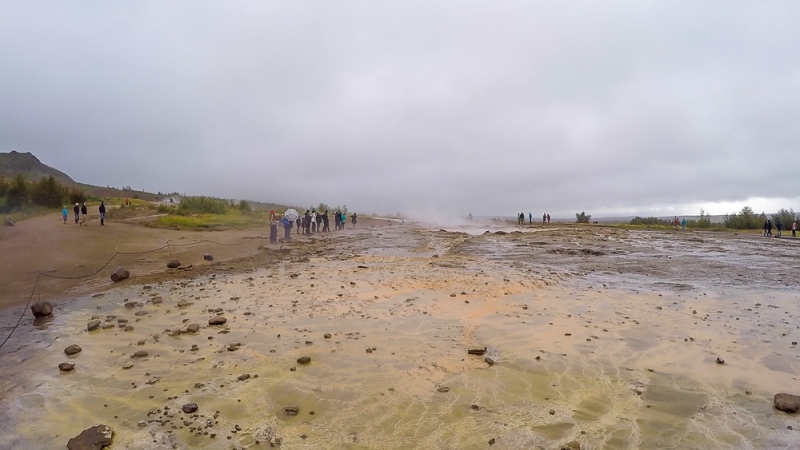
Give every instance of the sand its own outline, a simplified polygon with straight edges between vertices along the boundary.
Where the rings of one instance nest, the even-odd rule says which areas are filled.
[[[423,226],[400,224],[338,233],[299,242],[286,251],[252,248],[227,260],[204,265],[195,259],[197,273],[156,268],[168,255],[135,262],[154,270],[116,285],[70,287],[51,320],[35,322],[29,316],[7,346],[1,349],[0,448],[63,448],[67,440],[95,424],[107,424],[116,431],[114,448],[270,448],[270,442],[283,448],[487,448],[559,448],[575,441],[583,448],[767,448],[799,446],[794,417],[771,408],[774,393],[797,389],[797,283],[796,247],[792,242],[721,234],[631,231],[589,226],[528,227],[522,232],[483,233],[482,225],[440,231]],[[152,233],[152,244],[170,233],[131,226],[126,233]],[[85,325],[94,317],[114,327],[88,332]],[[80,344],[82,352],[66,357],[64,347]],[[74,371],[60,373],[58,363],[75,362]],[[187,402],[199,405],[196,414],[180,412]],[[485,355],[468,355],[470,347],[487,348]],[[213,317],[226,317],[224,326],[208,325]],[[297,415],[285,415],[286,406],[297,406]],[[200,324],[198,332],[187,332],[189,324]],[[234,232],[252,236],[258,229]],[[296,362],[309,355],[310,365]],[[148,356],[131,357],[142,349]]]

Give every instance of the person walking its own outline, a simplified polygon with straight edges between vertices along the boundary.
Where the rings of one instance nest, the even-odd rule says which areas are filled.
[[[80,209],[81,214],[81,218],[80,225],[85,225],[87,226],[88,209],[85,203],[83,203]]]
[[[299,234],[301,233],[302,227],[302,218],[300,217],[299,216],[296,220],[297,232],[295,233]]]
[[[791,228],[792,232],[792,236],[795,237],[796,237],[797,225],[797,220],[793,221]]]
[[[270,243],[274,244],[277,243],[277,239],[278,229],[279,218],[275,210],[270,210]]]
[[[767,236],[768,222],[766,219],[763,225],[763,236]]]
[[[346,212],[342,212],[340,221],[341,223],[341,228],[343,231],[346,227],[346,223],[347,217]]]
[[[771,219],[768,219],[767,222],[767,236],[771,237],[772,236],[773,223],[772,225]]]
[[[308,236],[312,235],[311,234],[311,214],[307,209],[303,218],[304,234]]]
[[[777,238],[782,236],[782,224],[780,219],[779,217],[776,221]]]
[[[542,223],[546,225],[547,215],[545,212],[542,217]]]
[[[101,203],[98,208],[100,217],[101,226],[104,226],[104,221],[106,214],[106,207],[103,201],[101,201]]]
[[[684,217],[681,221],[682,231],[684,231],[685,233],[686,229],[687,219],[685,218]]]
[[[529,218],[529,224],[532,224],[532,213],[529,212],[528,216]]]
[[[79,224],[80,211],[80,207],[79,203],[75,203],[74,207],[73,208],[74,216],[74,220],[75,224]]]
[[[357,213],[353,213],[351,220],[353,227],[354,230],[356,228],[357,220]]]
[[[333,213],[334,217],[335,226],[335,230],[339,230],[340,226],[340,218],[341,220],[340,214],[341,214],[339,210],[338,210]]]
[[[547,214],[546,215],[547,223],[549,226],[550,220],[551,222],[551,217],[549,213]]]
[[[675,231],[677,231],[679,226],[679,220],[676,215],[673,220],[673,224],[675,228]]]
[[[67,206],[65,205],[62,210],[62,214],[63,222],[65,225],[67,222],[69,212]]]

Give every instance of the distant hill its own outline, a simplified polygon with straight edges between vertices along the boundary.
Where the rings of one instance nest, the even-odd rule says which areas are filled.
[[[69,186],[77,184],[71,177],[60,171],[44,164],[40,161],[32,153],[20,153],[12,150],[10,153],[0,153],[0,177],[8,178],[12,178],[21,173],[27,180],[36,180],[50,176],[52,176],[61,183]]]

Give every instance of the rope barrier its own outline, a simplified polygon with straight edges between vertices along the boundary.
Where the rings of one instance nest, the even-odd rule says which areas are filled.
[[[210,243],[222,246],[234,246],[241,245],[255,239],[265,239],[262,234],[254,237],[243,237],[244,242],[236,243],[222,243],[206,239],[186,244],[170,244],[169,239],[165,245],[154,249],[138,252],[115,252],[113,256],[104,264],[98,269],[90,274],[75,276],[60,276],[38,271],[35,283],[28,300],[17,321],[0,345],[0,349],[4,346],[18,328],[26,312],[30,306],[33,297],[36,291],[40,280],[42,276],[54,279],[69,280],[75,280],[87,278],[97,275],[111,263],[117,256],[128,255],[136,255],[152,253],[169,247],[171,255],[171,246],[180,247],[187,247],[204,243]]]

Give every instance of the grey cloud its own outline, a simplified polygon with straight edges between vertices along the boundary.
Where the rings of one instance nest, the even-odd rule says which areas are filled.
[[[580,210],[670,210],[693,203],[742,201],[752,197],[797,197],[794,166],[800,133],[793,122],[800,111],[800,59],[797,54],[799,8],[791,4],[732,2],[490,2],[224,2],[185,2],[9,2],[0,7],[0,131],[0,151],[30,151],[52,165],[85,182],[302,204],[343,203],[366,212],[433,209],[456,214],[509,214],[523,209],[567,215]]]

